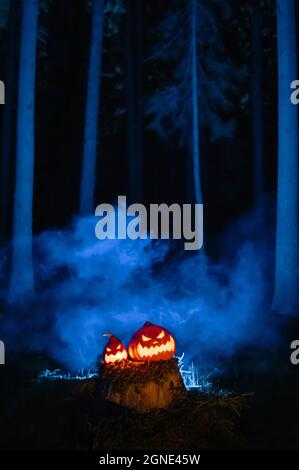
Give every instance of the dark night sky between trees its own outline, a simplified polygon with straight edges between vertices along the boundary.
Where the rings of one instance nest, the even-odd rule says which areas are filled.
[[[34,215],[34,231],[39,232],[47,228],[64,226],[78,210],[82,153],[83,125],[87,74],[90,15],[85,0],[73,2],[66,0],[62,2],[50,1],[47,12],[41,11],[39,19],[39,30],[36,95],[36,145]],[[229,118],[234,118],[237,122],[236,130],[232,138],[210,142],[204,129],[201,133],[203,191],[206,208],[205,230],[207,235],[218,235],[233,220],[253,207],[254,197],[252,164],[250,85],[250,18],[245,8],[250,2],[234,1],[231,20],[217,24],[228,56],[238,68],[246,65],[248,75],[234,99],[234,107]],[[126,110],[126,27],[124,15],[120,15],[118,33],[104,39],[103,69],[100,126],[102,133],[100,140],[96,180],[95,204],[113,201],[118,194],[128,194],[129,187],[126,142],[127,137]],[[143,138],[143,199],[144,203],[165,202],[186,202],[190,180],[188,176],[188,147],[179,145],[178,135],[163,142],[155,132],[147,128],[148,119],[145,115]],[[277,149],[276,144],[276,56],[274,2],[270,0],[263,8],[263,104],[265,135],[265,187],[270,199],[275,190]],[[145,61],[150,57],[156,41],[155,30],[170,4],[166,0],[157,2],[149,1],[143,2],[142,36],[135,36],[134,41],[141,43],[142,51],[141,64],[134,62],[135,71],[142,65],[142,98],[144,106],[153,91],[163,85],[163,78],[171,73],[171,66],[154,61]],[[1,63],[4,65],[5,41],[1,41]],[[13,195],[13,164],[10,179],[10,190]],[[116,116],[116,109],[123,110]],[[3,29],[2,37],[6,37]]]
[[[2,2],[1,42],[0,57],[7,87],[5,110],[2,114],[1,197],[1,236],[3,241],[12,240],[11,250],[3,259],[3,278],[11,277],[9,292],[15,297],[20,285],[26,294],[34,292],[34,235],[50,229],[64,229],[76,215],[92,215],[95,207],[102,202],[114,203],[119,195],[127,195],[129,202],[156,203],[204,203],[204,235],[207,260],[221,262],[229,254],[235,256],[245,240],[266,243],[272,251],[268,280],[271,284],[275,270],[274,293],[280,285],[280,310],[285,308],[283,300],[286,288],[292,312],[296,304],[298,238],[297,201],[298,183],[296,177],[298,169],[297,109],[290,101],[290,85],[297,73],[295,3],[261,0],[237,2],[179,0],[157,2],[136,0],[78,1],[28,0],[24,3],[12,0],[8,11],[7,2]],[[251,212],[251,217],[241,230],[242,235],[231,235],[230,250],[221,246],[223,234]],[[91,59],[94,46],[102,61],[94,66]],[[262,209],[264,220],[261,225],[252,214]],[[98,101],[96,93],[100,89],[100,110],[89,104]],[[30,65],[37,44],[36,67]],[[12,135],[8,137],[7,122],[11,123]],[[32,197],[32,170],[34,174],[34,189]],[[35,96],[35,116],[31,111]],[[277,179],[278,162],[282,169]],[[278,131],[282,137],[278,146]],[[26,103],[27,93],[32,101]],[[278,94],[281,108],[278,113]]]
[[[32,236],[52,228],[65,228],[76,215],[92,215],[95,207],[102,202],[114,203],[119,195],[127,195],[129,202],[156,203],[204,203],[204,226],[205,252],[210,260],[219,261],[228,254],[221,246],[223,236],[232,224],[251,213],[263,211],[263,228],[254,218],[248,225],[248,240],[258,240],[264,232],[272,249],[272,273],[276,269],[275,286],[282,285],[282,277],[288,276],[286,283],[295,300],[297,253],[297,132],[297,108],[290,103],[290,83],[295,80],[297,71],[295,13],[295,4],[277,3],[271,0],[237,1],[176,0],[169,2],[126,0],[59,2],[51,0],[21,2],[12,0],[7,23],[7,2],[2,3],[2,42],[1,57],[7,88],[7,98],[2,118],[1,213],[1,236],[4,241],[12,240],[12,279],[11,286],[23,285],[30,269],[29,290],[33,291],[33,271]],[[244,239],[231,236],[231,249],[236,254]],[[37,42],[36,72],[33,78],[28,65],[34,56]],[[23,236],[27,239],[26,248],[18,242]],[[278,95],[283,108],[278,114]],[[277,179],[278,162],[283,168]],[[35,97],[35,115],[30,114]],[[29,23],[27,29],[22,27],[21,20]],[[32,171],[34,175],[34,190],[32,195]],[[278,147],[278,131],[282,135]],[[31,102],[26,104],[27,93]]]

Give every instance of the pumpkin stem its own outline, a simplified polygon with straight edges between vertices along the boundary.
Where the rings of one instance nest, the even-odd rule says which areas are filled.
[[[147,320],[144,324],[144,326],[148,326],[153,324],[152,323],[148,321]]]
[[[103,336],[111,338],[113,336],[112,333],[108,332],[107,332],[103,334]]]

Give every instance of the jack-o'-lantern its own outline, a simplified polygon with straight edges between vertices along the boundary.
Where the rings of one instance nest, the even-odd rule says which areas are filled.
[[[167,330],[161,326],[155,325],[147,321],[133,336],[130,342],[128,350],[130,358],[136,361],[155,361],[168,360],[172,358],[176,351],[176,347],[175,340]]]
[[[106,336],[110,338],[109,341],[106,346],[103,353],[103,359],[104,363],[109,364],[119,362],[126,360],[128,356],[126,347],[125,346],[121,341],[110,333],[106,333],[102,336]]]

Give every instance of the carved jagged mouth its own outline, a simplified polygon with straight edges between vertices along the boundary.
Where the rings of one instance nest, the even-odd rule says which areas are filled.
[[[143,346],[139,343],[137,346],[137,351],[140,357],[150,357],[161,354],[161,353],[166,352],[174,352],[175,348],[175,344],[174,340],[171,336],[170,339],[167,343],[161,345],[148,347],[144,346]]]
[[[105,362],[108,363],[113,363],[119,361],[121,361],[127,359],[127,351],[125,350],[121,351],[119,351],[115,354],[109,354],[111,355],[105,354]]]

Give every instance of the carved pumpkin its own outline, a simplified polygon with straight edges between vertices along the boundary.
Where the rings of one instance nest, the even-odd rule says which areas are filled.
[[[168,360],[172,358],[176,351],[176,347],[175,340],[165,328],[148,322],[147,322],[133,336],[130,342],[128,350],[130,358],[136,361],[153,361]]]
[[[103,359],[104,363],[109,364],[126,360],[128,356],[126,347],[124,345],[121,341],[110,333],[106,333],[102,336],[107,336],[110,338],[109,341],[106,346],[103,353]]]

